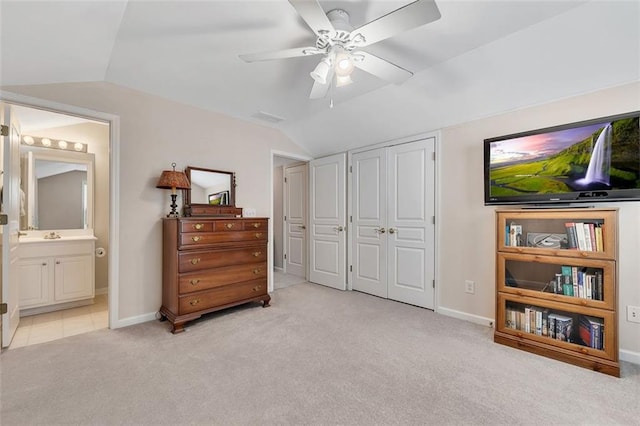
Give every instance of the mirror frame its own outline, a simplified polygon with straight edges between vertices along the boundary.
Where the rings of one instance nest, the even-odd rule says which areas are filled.
[[[197,171],[210,172],[230,175],[229,203],[224,205],[215,205],[196,203],[191,203],[191,189],[183,190],[184,210],[184,216],[191,216],[205,215],[214,216],[236,216],[241,214],[241,209],[235,207],[235,194],[236,182],[235,173],[233,172],[191,166],[186,166],[185,173],[190,183],[191,181],[191,171]]]

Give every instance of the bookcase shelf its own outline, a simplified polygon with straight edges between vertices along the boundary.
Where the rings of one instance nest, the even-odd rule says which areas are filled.
[[[495,342],[507,345],[619,377],[617,317],[617,209],[500,209],[496,212],[497,234],[496,272],[496,321]],[[578,241],[576,230],[581,234]]]

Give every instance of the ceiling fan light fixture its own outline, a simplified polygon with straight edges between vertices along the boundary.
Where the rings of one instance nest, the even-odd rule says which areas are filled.
[[[336,87],[343,87],[353,83],[353,81],[349,75],[344,76],[336,75]]]
[[[337,56],[336,61],[336,68],[335,66],[336,75],[341,77],[348,76],[353,72],[354,66],[353,61],[349,55],[341,53]]]
[[[325,57],[315,68],[309,75],[317,82],[321,84],[326,84],[329,73],[331,66],[330,60]]]

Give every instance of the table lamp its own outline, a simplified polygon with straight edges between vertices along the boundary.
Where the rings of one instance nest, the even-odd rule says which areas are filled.
[[[190,189],[190,183],[184,172],[175,170],[176,163],[172,163],[173,170],[167,170],[163,171],[156,187],[164,189],[171,189],[171,211],[166,217],[179,217],[176,207],[177,189]]]

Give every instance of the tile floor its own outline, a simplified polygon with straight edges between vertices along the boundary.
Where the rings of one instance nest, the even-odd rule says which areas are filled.
[[[25,317],[21,318],[18,328],[9,348],[10,349],[41,343],[108,327],[108,313],[107,294],[95,296],[95,303],[91,305]]]

